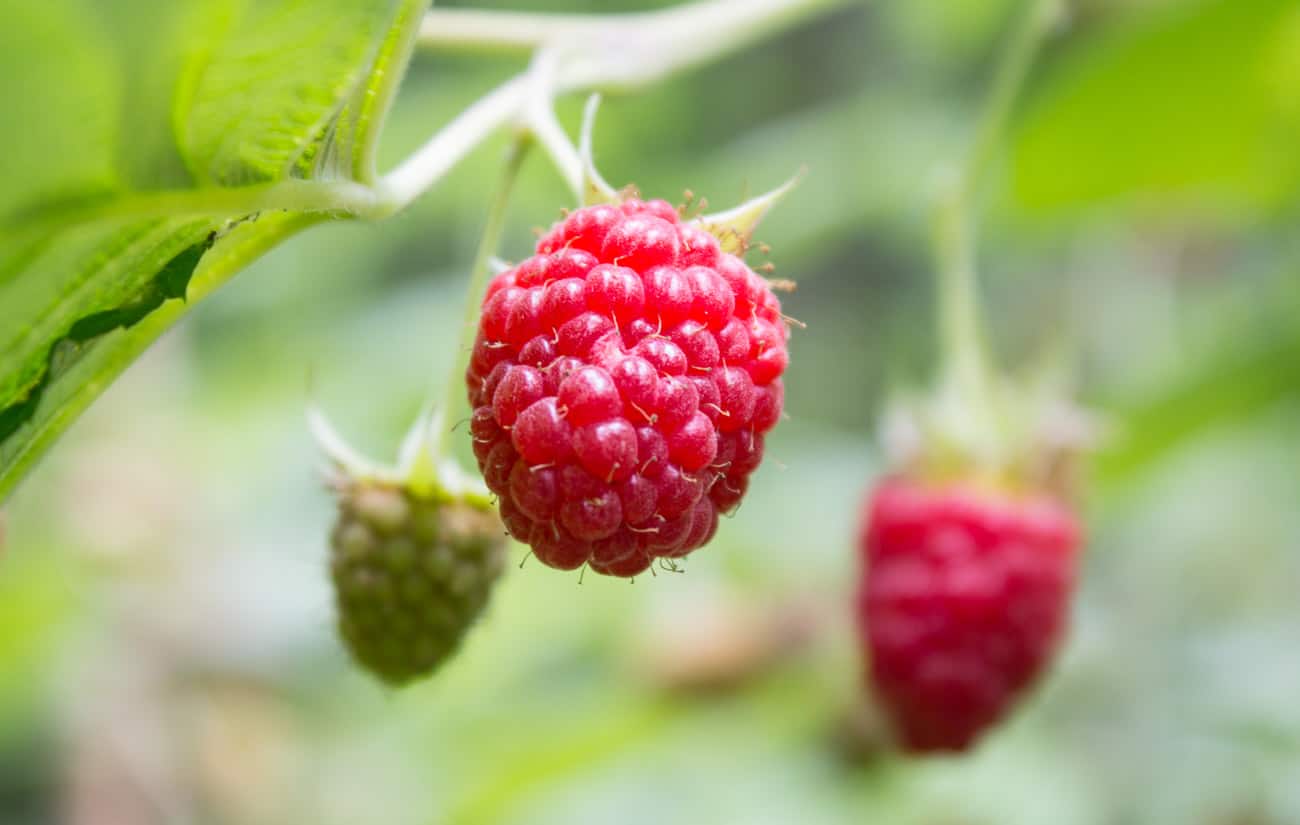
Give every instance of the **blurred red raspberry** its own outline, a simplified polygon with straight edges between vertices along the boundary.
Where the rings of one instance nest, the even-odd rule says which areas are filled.
[[[960,751],[969,748],[984,731],[1004,716],[1049,664],[1065,631],[1075,579],[1081,529],[1072,511],[1047,494],[1024,495],[961,483],[929,483],[896,476],[881,483],[866,502],[861,545],[866,570],[857,605],[858,619],[877,699],[892,723],[900,744],[909,751]]]

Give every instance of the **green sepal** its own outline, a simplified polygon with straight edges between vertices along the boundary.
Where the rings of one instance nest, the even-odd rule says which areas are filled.
[[[768,212],[800,182],[806,171],[802,169],[783,184],[772,190],[749,200],[729,210],[695,218],[691,222],[709,232],[717,238],[723,251],[741,257],[747,251],[755,229]]]

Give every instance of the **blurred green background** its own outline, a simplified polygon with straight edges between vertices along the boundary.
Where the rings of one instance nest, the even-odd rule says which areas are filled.
[[[558,573],[531,562],[509,572],[462,653],[431,681],[393,693],[353,668],[335,638],[324,555],[332,507],[302,415],[312,397],[371,455],[387,456],[454,358],[465,280],[506,144],[493,139],[407,212],[383,223],[321,225],[267,255],[173,329],[92,408],[10,500],[0,571],[0,823],[641,823],[785,823],[1273,825],[1300,822],[1300,109],[1300,3],[1278,0],[1082,1],[1033,73],[988,195],[980,254],[987,318],[1002,361],[1022,365],[1062,341],[1077,359],[1080,394],[1109,424],[1084,505],[1091,535],[1072,636],[1057,666],[1018,714],[968,758],[901,761],[882,752],[861,694],[849,609],[857,502],[881,468],[873,424],[889,388],[924,381],[934,367],[933,296],[927,215],[934,169],[965,146],[993,63],[1018,4],[1001,0],[901,0],[846,7],[749,50],[602,107],[595,146],[605,177],[675,201],[687,186],[723,207],[809,166],[805,181],[759,230],[780,276],[799,281],[785,308],[808,326],[793,337],[787,412],[744,506],[682,573],[625,581]],[[521,64],[521,59],[420,55],[413,64],[382,147],[388,165]],[[504,256],[517,259],[569,201],[560,177],[534,154],[511,206]],[[638,2],[518,2],[473,5],[586,12],[648,7]],[[560,106],[565,125],[576,130],[580,99]],[[75,73],[78,55],[54,55],[51,63]]]

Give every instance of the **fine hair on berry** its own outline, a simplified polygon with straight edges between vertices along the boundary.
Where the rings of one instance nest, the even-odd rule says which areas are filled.
[[[540,239],[533,256],[496,276],[484,296],[477,337],[466,376],[475,456],[508,531],[545,564],[560,569],[590,568],[605,575],[631,577],[648,569],[657,558],[679,559],[710,541],[721,514],[736,509],[764,452],[764,438],[780,418],[784,401],[782,375],[788,362],[787,331],[778,300],[766,282],[699,225],[683,221],[668,202],[630,198],[620,203],[587,206],[569,214]]]

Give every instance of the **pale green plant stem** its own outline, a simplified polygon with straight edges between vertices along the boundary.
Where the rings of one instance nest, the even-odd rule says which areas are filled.
[[[557,63],[557,53],[549,48],[543,48],[536,52],[529,74],[533,87],[523,117],[524,125],[547,153],[557,170],[564,179],[578,203],[582,203],[584,176],[583,163],[580,153],[560,123],[555,113],[554,103]]]
[[[570,187],[580,194],[581,164],[575,149],[554,117],[553,100],[558,94],[593,89],[631,90],[649,85],[677,72],[724,55],[823,10],[846,4],[852,0],[704,0],[659,12],[619,15],[556,15],[435,9],[428,12],[421,27],[420,44],[432,48],[488,49],[502,47],[534,51],[535,58],[529,71],[504,83],[477,102],[380,181],[381,199],[388,209],[399,210],[427,190],[461,158],[496,129],[512,122],[534,134]]]
[[[987,414],[993,405],[994,379],[990,362],[991,358],[980,317],[976,269],[977,229],[976,210],[980,190],[997,154],[1009,115],[1039,50],[1063,13],[1062,0],[1030,0],[1028,9],[1002,55],[969,152],[960,164],[943,171],[934,217],[934,239],[939,279],[939,321],[946,382],[974,414]]]
[[[505,224],[511,194],[531,142],[527,134],[521,132],[512,143],[505,162],[504,170],[488,212],[466,290],[457,354],[446,379],[439,409],[442,416],[442,427],[433,437],[438,441],[431,446],[432,456],[440,457],[445,449],[447,437],[452,429],[463,425],[469,415],[464,376],[475,342],[480,311],[481,296],[486,289],[491,269],[491,263],[499,247]]]
[[[628,55],[643,55],[648,44],[665,44],[669,47],[653,59],[627,59],[632,75],[652,74],[655,63],[671,71],[681,67],[684,54],[693,53],[709,58],[739,48],[827,9],[850,4],[855,0],[702,0],[658,11],[607,15],[537,13],[434,8],[425,15],[419,33],[420,46],[437,49],[451,49],[524,51],[564,43]]]
[[[509,80],[479,99],[379,181],[381,199],[390,211],[399,211],[430,188],[465,156],[498,129],[518,119],[527,102],[530,89],[529,76],[525,73]]]

